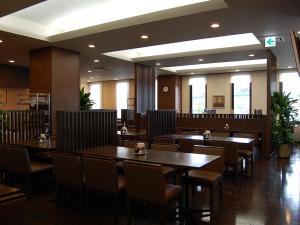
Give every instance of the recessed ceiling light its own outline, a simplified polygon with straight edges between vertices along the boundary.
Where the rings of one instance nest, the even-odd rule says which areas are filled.
[[[117,78],[114,78],[114,80],[117,80]]]
[[[189,74],[193,75],[196,73],[192,72]]]
[[[205,60],[201,58],[197,60],[200,62],[203,62]]]
[[[250,57],[254,57],[256,55],[252,53],[248,55]]]
[[[9,60],[9,63],[15,63],[15,60]]]
[[[88,47],[90,48],[94,48],[97,47],[93,44],[89,44]]]
[[[99,59],[94,59],[95,64],[96,63],[99,63]]]
[[[92,73],[92,71],[90,70],[86,71],[89,73]]]
[[[264,66],[267,64],[267,60],[265,59],[260,59],[256,60],[252,60],[236,61],[225,62],[211,63],[204,64],[186,65],[182,66],[166,67],[160,68],[171,72],[186,71],[190,72],[190,70],[205,70],[210,69],[225,68],[229,68],[233,69],[237,67],[246,66]]]
[[[237,69],[234,71],[238,72],[241,70]]]
[[[298,31],[298,34],[300,34],[300,31]]]
[[[221,25],[217,23],[213,23],[213,25],[212,23],[210,27],[213,28],[219,28],[220,26]]]
[[[0,43],[2,43],[4,41],[0,39]]]
[[[117,51],[104,53],[104,55],[110,56],[112,57],[130,61],[139,61],[156,60],[164,58],[167,56],[169,56],[173,58],[183,56],[198,55],[203,53],[203,52],[207,53],[208,51],[211,53],[230,52],[233,48],[246,47],[253,49],[261,46],[260,42],[253,33],[244,33],[246,34],[241,34],[209,38],[194,40],[179,42],[157,45],[145,47]]]
[[[160,66],[162,64],[158,62],[157,61],[156,66]]]
[[[288,70],[289,69],[293,68],[293,66],[288,66]]]
[[[95,78],[91,76],[90,79],[94,79]]]
[[[87,82],[89,83],[92,82],[88,80]]]
[[[150,37],[147,35],[141,35],[141,39],[148,39]]]

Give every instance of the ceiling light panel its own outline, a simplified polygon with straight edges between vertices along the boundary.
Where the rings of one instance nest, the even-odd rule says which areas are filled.
[[[224,62],[212,63],[204,64],[186,65],[182,66],[166,67],[161,68],[161,69],[172,72],[177,73],[177,72],[181,72],[194,71],[192,70],[198,71],[210,69],[214,69],[223,68],[221,69],[228,68],[226,69],[231,68],[247,66],[265,66],[267,63],[267,59],[259,59],[255,60],[250,60],[238,61]]]
[[[103,1],[95,0],[84,1],[80,0],[70,0],[66,1],[58,0],[48,0],[19,11],[4,17],[0,18],[0,29],[7,31],[14,31],[19,34],[26,34],[32,37],[37,36],[41,39],[57,40],[65,38],[61,34],[73,31],[81,30],[72,34],[66,34],[70,39],[70,36],[75,37],[103,31],[155,21],[202,12],[214,10],[228,7],[224,0],[150,0],[146,1],[136,0],[107,0]],[[88,30],[82,31],[86,28],[91,28]],[[29,24],[31,29],[27,28]],[[23,27],[26,23],[27,27]]]
[[[241,34],[225,36],[210,38],[187,41],[174,43],[151,46],[133,49],[105,53],[103,54],[112,57],[130,61],[142,61],[151,60],[169,57],[173,57],[186,56],[193,55],[201,53],[213,53],[230,51],[234,48],[239,48],[247,46],[253,48],[260,48],[261,46],[260,41],[256,38],[254,34],[250,33],[244,33],[246,34]]]

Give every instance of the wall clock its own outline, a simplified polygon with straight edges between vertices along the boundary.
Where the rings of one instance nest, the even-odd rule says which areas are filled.
[[[169,89],[168,86],[164,86],[162,90],[163,90],[164,93],[167,93]]]

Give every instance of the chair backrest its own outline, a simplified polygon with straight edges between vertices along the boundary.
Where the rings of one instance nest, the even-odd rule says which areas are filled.
[[[1,153],[4,159],[4,165],[7,170],[15,173],[26,174],[31,173],[31,165],[27,149],[22,147],[15,146],[9,145],[3,145],[2,153]]]
[[[179,146],[176,144],[161,144],[153,143],[152,145],[151,143],[151,148],[152,150],[167,151],[178,152],[179,150]]]
[[[135,148],[137,144],[137,142],[133,141],[123,141],[122,144],[122,146],[130,148]]]
[[[179,139],[179,151],[181,152],[192,153],[193,151],[193,146],[196,145],[202,145],[203,143],[203,141],[201,140],[195,140],[183,139]]]
[[[174,144],[175,142],[174,138],[170,137],[153,137],[152,139],[152,143],[168,144]]]
[[[57,153],[52,155],[53,165],[53,173],[57,184],[60,185],[64,185],[68,186],[68,185],[76,187],[82,187],[83,185],[83,175],[81,165],[81,161],[79,156],[74,155],[60,154]]]
[[[216,155],[221,157],[207,165],[202,168],[203,170],[217,172],[222,174],[224,169],[224,157],[225,149],[224,147],[208,146],[199,145],[195,145],[193,148],[193,153],[211,155]]]
[[[7,155],[6,157],[5,145],[4,144],[0,144],[0,168],[5,168],[6,166],[7,158],[6,160]]]
[[[230,137],[230,133],[228,132],[212,132],[211,134],[212,136],[221,137]]]
[[[118,193],[118,178],[116,162],[114,159],[104,159],[106,158],[101,159],[89,158],[83,157],[82,159],[81,157],[84,174],[86,187],[95,190],[103,192],[116,193]]]
[[[163,203],[166,201],[165,188],[165,182],[163,174],[162,166],[157,164],[144,163],[140,163],[129,161],[124,161],[124,169],[127,192],[128,198],[132,200],[145,201],[156,203]]]
[[[241,149],[245,149],[253,151],[254,145],[258,145],[259,143],[259,139],[258,134],[252,133],[235,133],[234,132],[233,137],[248,138],[255,139],[255,141],[253,143],[249,144],[239,144],[239,148]]]
[[[238,163],[238,144],[233,142],[228,142],[214,141],[210,141],[206,143],[208,144],[206,145],[212,146],[223,147],[225,148],[224,159],[224,163],[227,165],[236,166]]]

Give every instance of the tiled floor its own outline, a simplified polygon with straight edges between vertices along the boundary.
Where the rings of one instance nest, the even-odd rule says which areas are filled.
[[[295,147],[292,157],[289,160],[273,158],[269,160],[256,160],[254,174],[252,178],[238,178],[234,181],[229,177],[225,177],[224,194],[222,203],[217,203],[218,199],[216,199],[217,210],[213,218],[202,218],[197,214],[192,215],[191,224],[236,225],[300,225],[300,147]],[[64,208],[59,210],[55,208],[53,193],[46,193],[37,195],[28,200],[25,218],[27,225],[80,225],[113,224],[112,204],[108,201],[101,198],[97,199],[97,204],[96,209],[88,213],[79,214],[69,209]],[[137,225],[152,224],[156,224],[153,213],[148,213],[147,208],[139,207],[136,214],[135,219],[132,224]],[[207,200],[205,193],[198,193],[194,196],[193,207],[205,207]],[[121,210],[121,218],[119,224],[126,224],[126,205],[122,203]],[[171,218],[168,224],[177,224]]]

